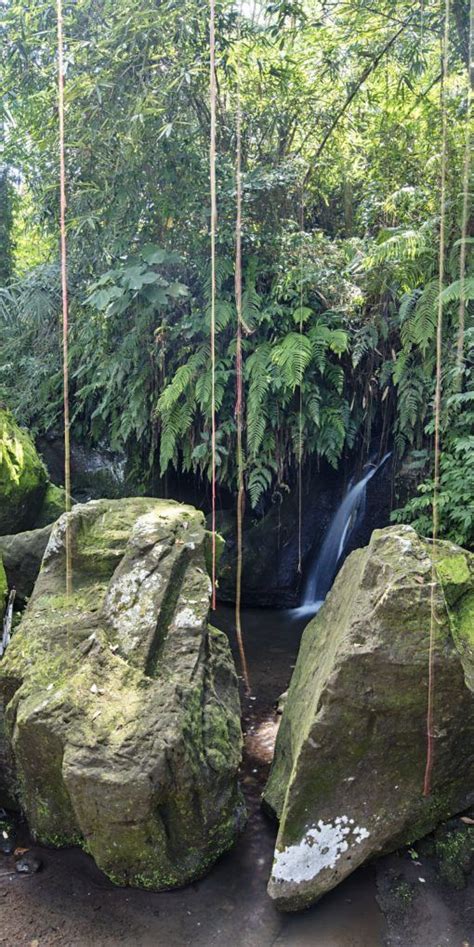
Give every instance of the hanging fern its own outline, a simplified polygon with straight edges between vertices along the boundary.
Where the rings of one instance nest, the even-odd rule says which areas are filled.
[[[441,297],[444,304],[455,302],[459,302],[463,298],[466,302],[474,300],[474,276],[467,276],[462,283],[460,279],[456,280],[442,290]]]
[[[437,280],[428,283],[423,290],[415,290],[408,299],[404,299],[400,308],[401,334],[402,345],[408,350],[414,345],[419,347],[420,351],[424,354],[435,335],[437,319],[439,290],[439,284]]]
[[[287,334],[281,342],[273,348],[272,355],[272,361],[280,370],[283,376],[285,383],[292,392],[297,386],[301,385],[304,375],[306,369],[310,363],[313,355],[313,348],[311,339],[302,334],[292,332]]]
[[[250,457],[256,458],[265,433],[267,420],[267,410],[266,401],[270,388],[272,376],[272,370],[271,347],[269,343],[263,343],[248,358],[246,362],[245,373],[248,385],[246,424],[247,434],[247,446]]]
[[[256,508],[262,497],[271,486],[273,482],[277,468],[274,462],[269,465],[258,463],[253,466],[247,479],[247,487],[252,507]]]

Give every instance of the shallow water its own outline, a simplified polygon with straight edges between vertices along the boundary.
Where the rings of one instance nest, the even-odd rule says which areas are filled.
[[[382,947],[383,918],[375,899],[375,874],[372,868],[359,870],[311,909],[299,915],[280,915],[266,893],[277,827],[260,812],[260,797],[269,769],[278,720],[273,709],[278,696],[287,688],[307,615],[259,610],[244,611],[243,626],[253,694],[243,701],[243,723],[246,736],[242,781],[249,811],[248,825],[233,850],[224,856],[205,879],[182,890],[158,894],[114,887],[86,854],[76,849],[57,851],[39,849],[45,867],[39,874],[28,877],[0,875],[0,944],[4,947],[28,945],[36,938],[41,947],[109,947],[116,945],[143,947],[263,947]],[[236,653],[233,609],[219,607],[213,623],[227,632]],[[9,860],[3,857],[0,869],[7,869]]]

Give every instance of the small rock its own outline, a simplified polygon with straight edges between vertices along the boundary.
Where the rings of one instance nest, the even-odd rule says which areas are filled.
[[[16,843],[16,835],[15,824],[3,808],[0,811],[0,852],[6,855],[10,855],[14,852]]]
[[[10,855],[14,853],[15,847],[15,837],[13,831],[7,831],[6,829],[0,828],[0,852],[6,855]]]
[[[16,861],[15,868],[17,873],[24,874],[32,874],[38,872],[42,866],[42,862],[37,856],[30,852],[25,853]]]

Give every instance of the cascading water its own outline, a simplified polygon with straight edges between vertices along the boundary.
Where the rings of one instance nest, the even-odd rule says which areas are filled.
[[[303,592],[302,610],[314,613],[319,609],[331,587],[353,531],[364,515],[367,484],[391,456],[391,452],[385,454],[378,464],[371,464],[363,477],[356,483],[350,482],[346,493],[330,524],[318,553],[315,563],[309,570]]]

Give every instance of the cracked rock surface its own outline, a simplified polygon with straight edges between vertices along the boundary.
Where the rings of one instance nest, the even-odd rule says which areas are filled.
[[[355,552],[345,562],[320,612],[306,627],[283,713],[270,777],[264,794],[265,804],[279,818],[279,830],[268,892],[281,909],[296,910],[314,902],[368,859],[422,838],[440,822],[472,805],[474,794],[474,556],[449,542],[438,542],[433,570],[433,546],[407,525],[374,531],[369,547]],[[423,795],[427,743],[426,730],[428,663],[433,576],[435,611],[434,636],[434,762],[429,796]]]
[[[98,866],[118,883],[160,889],[182,885],[203,875],[216,859],[232,845],[245,817],[236,775],[242,754],[237,680],[226,637],[208,624],[210,583],[205,564],[206,535],[203,515],[193,508],[161,499],[97,500],[77,506],[69,515],[73,571],[73,593],[65,596],[65,514],[53,528],[32,597],[0,667],[0,706],[10,758],[8,785],[0,788],[16,795],[37,841],[57,846],[79,844],[92,854]]]

